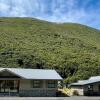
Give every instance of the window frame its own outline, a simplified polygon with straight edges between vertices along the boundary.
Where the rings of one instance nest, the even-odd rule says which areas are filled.
[[[92,85],[88,85],[88,91],[93,91],[93,83]]]
[[[32,80],[32,88],[41,88],[41,81],[39,80]]]
[[[47,87],[50,88],[57,88],[57,82],[53,80],[49,80],[47,83]]]

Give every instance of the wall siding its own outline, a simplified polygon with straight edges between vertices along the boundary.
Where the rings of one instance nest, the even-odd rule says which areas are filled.
[[[19,90],[27,89],[26,90],[32,89],[31,88],[31,80],[20,80],[20,84],[19,87],[20,85]]]
[[[44,96],[56,96],[57,87],[55,88],[47,88],[47,83],[49,82],[45,80],[41,81],[41,88],[32,88],[32,80],[20,80],[19,94],[19,96],[25,96],[29,97],[32,96],[36,97],[37,96],[43,97]],[[57,82],[57,81],[56,80],[56,82]]]
[[[92,84],[93,86],[93,91],[88,91],[88,86],[89,85],[85,86],[84,90],[84,94],[87,95],[91,95],[89,96],[93,95],[98,96],[96,95],[100,96],[100,92],[99,87],[100,83],[96,83]]]
[[[90,90],[88,90],[88,85],[82,86],[80,89],[80,86],[75,87],[71,87],[71,88],[74,92],[75,90],[78,91],[79,95],[94,96],[92,95],[96,96],[100,96],[100,92],[99,87],[100,83],[99,82],[97,83],[92,84],[93,86],[93,90],[88,91]]]

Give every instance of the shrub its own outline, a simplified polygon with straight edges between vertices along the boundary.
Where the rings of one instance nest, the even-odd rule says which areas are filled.
[[[79,92],[76,90],[74,90],[73,93],[74,96],[79,96]]]

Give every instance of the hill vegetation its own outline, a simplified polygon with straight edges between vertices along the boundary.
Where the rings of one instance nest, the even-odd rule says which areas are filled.
[[[50,68],[51,69],[56,69],[61,75],[65,80],[66,84],[80,79],[86,79],[91,76],[98,75],[100,75],[100,31],[84,25],[72,23],[66,23],[62,24],[52,23],[40,20],[28,18],[0,18],[0,67],[11,67],[32,68],[37,68],[42,69],[40,68],[46,69]]]

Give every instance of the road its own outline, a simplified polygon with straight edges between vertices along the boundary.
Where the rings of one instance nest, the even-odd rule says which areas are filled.
[[[73,96],[75,97],[0,97],[0,100],[100,100],[100,97],[77,97]]]

